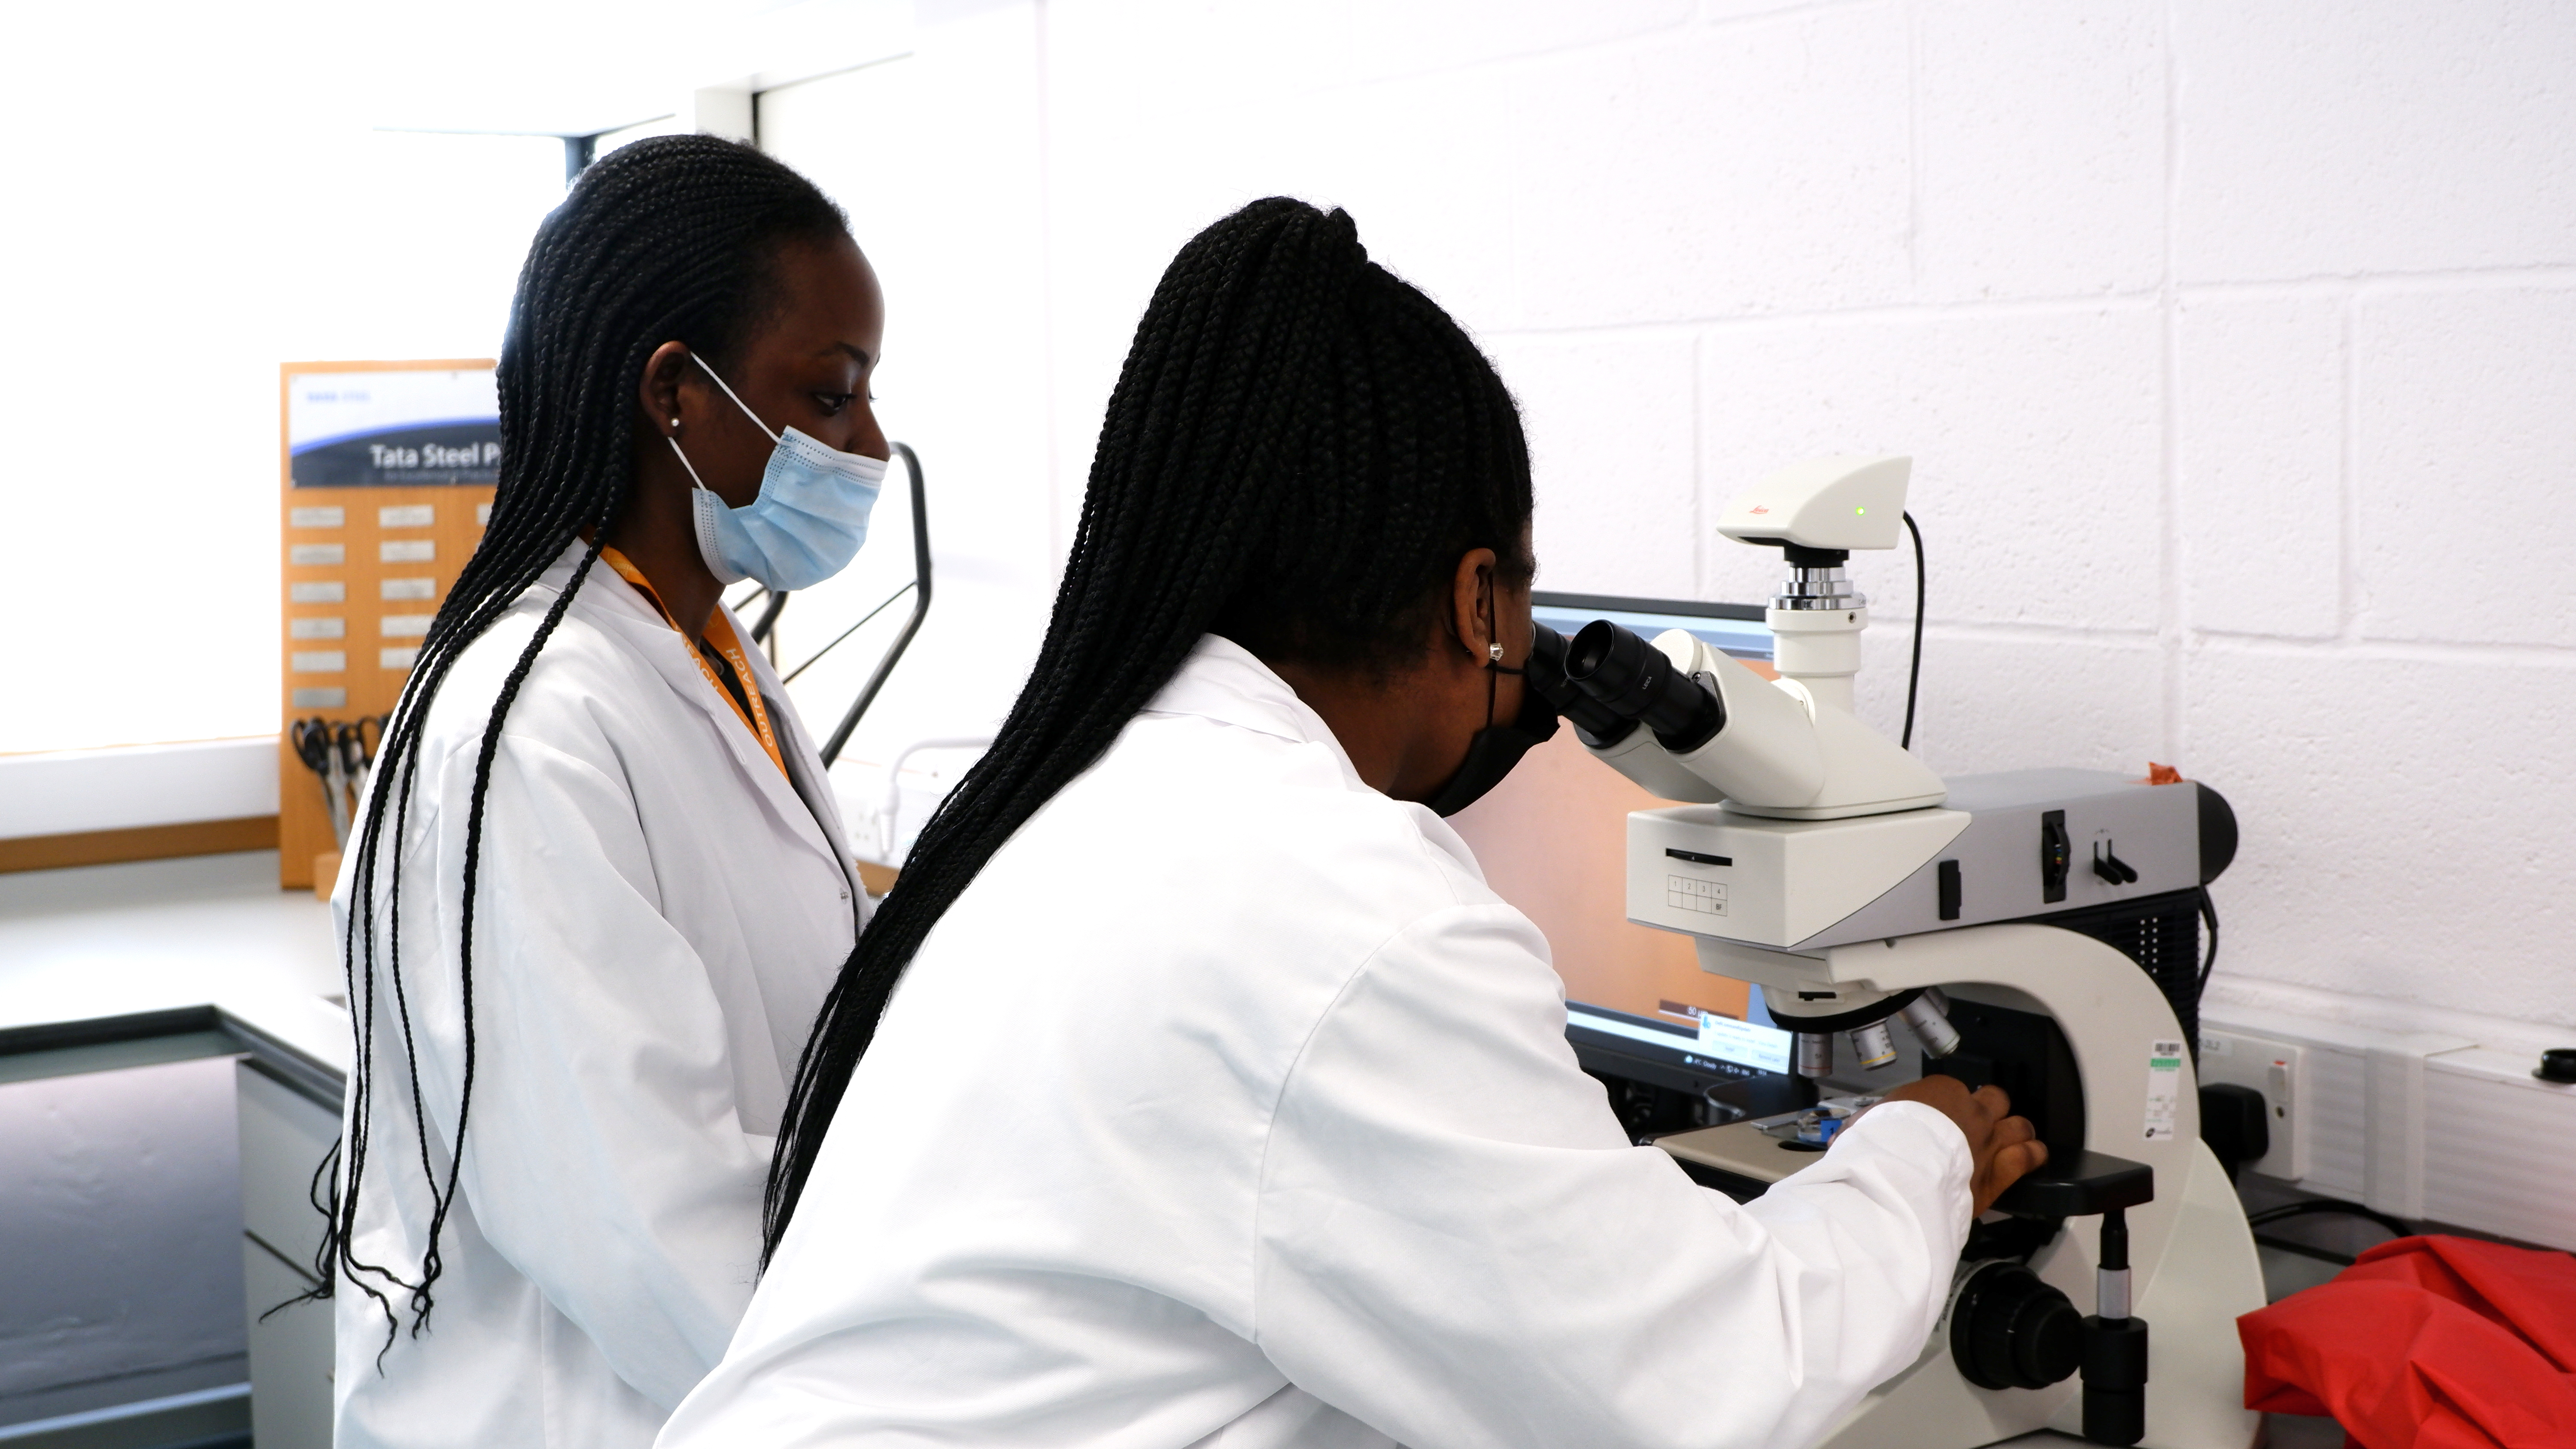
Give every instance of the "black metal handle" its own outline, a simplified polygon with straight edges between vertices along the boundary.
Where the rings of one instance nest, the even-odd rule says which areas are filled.
[[[841,751],[917,633],[931,604],[933,567],[927,522],[923,471],[915,451],[903,442],[891,443],[892,451],[903,458],[909,478],[916,572],[913,604],[903,627],[840,722],[818,753],[827,768],[835,763]]]
[[[755,644],[765,644],[789,599],[788,591],[771,590],[765,608],[759,619],[752,625],[751,638]]]

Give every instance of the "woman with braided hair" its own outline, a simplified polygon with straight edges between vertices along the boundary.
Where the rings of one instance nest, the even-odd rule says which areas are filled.
[[[1478,348],[1438,306],[1367,258],[1348,216],[1272,198],[1215,223],[1178,253],[1147,308],[1105,416],[1081,522],[1040,658],[991,749],[926,825],[899,881],[844,968],[803,1057],[770,1179],[767,1268],[726,1357],[665,1426],[661,1449],[946,1444],[1009,1446],[1802,1444],[1918,1354],[1977,1206],[2009,1179],[2026,1128],[1946,1079],[1855,1124],[1816,1166],[1747,1208],[1692,1183],[1665,1153],[1633,1146],[1567,1045],[1561,988],[1537,930],[1489,889],[1443,816],[1487,789],[1556,718],[1520,675],[1533,650],[1530,470],[1514,403]]]
[[[333,897],[349,975],[355,1051],[323,1278],[338,1302],[338,1445],[641,1446],[720,1353],[750,1293],[760,1250],[761,1184],[800,1048],[865,906],[820,760],[767,661],[737,634],[717,595],[732,579],[800,589],[846,564],[859,544],[888,449],[867,401],[884,322],[879,286],[836,207],[804,178],[748,147],[707,136],[642,140],[589,167],[537,232],[520,277],[499,366],[501,475],[486,534],[438,612],[387,734],[365,812]]]

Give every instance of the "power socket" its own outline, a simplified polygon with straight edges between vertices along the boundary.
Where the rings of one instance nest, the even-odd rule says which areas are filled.
[[[2287,1182],[2297,1182],[2311,1175],[2310,1133],[2306,1129],[2304,1105],[2308,1099],[2307,1048],[2291,1042],[2213,1027],[2204,1029],[2200,1039],[2199,1081],[2247,1086],[2262,1094],[2267,1108],[2269,1152],[2247,1166],[2256,1173]]]

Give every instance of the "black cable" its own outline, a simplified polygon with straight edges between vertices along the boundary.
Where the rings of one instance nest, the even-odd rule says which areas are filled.
[[[793,670],[781,677],[781,684],[789,683],[838,645],[915,587],[917,581],[908,580],[891,595]]]
[[[762,614],[752,627],[751,636],[754,643],[768,643],[772,631],[790,596],[789,591],[770,591],[768,602]],[[772,663],[776,662],[772,650]]]
[[[2279,1205],[2248,1215],[2249,1226],[2263,1226],[2294,1217],[2321,1214],[2346,1215],[2367,1219],[2399,1237],[2416,1236],[2417,1230],[2400,1219],[2360,1204],[2335,1199],[2312,1199]]]
[[[2212,973],[2218,951],[2219,923],[2213,900],[2205,885],[2197,889],[2199,912],[2208,929],[2208,943],[2196,986],[2194,1000],[2198,999]]]
[[[1915,721],[1922,649],[1926,592],[1924,549],[1919,529],[1908,511],[1900,515],[1911,537],[1915,560],[1915,604],[1906,710],[1900,746],[1909,750]]]

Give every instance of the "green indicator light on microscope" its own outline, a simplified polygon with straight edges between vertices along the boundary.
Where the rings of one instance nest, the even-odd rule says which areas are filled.
[[[1856,515],[1865,515],[1866,511],[1865,507],[1856,507],[1855,510]]]

